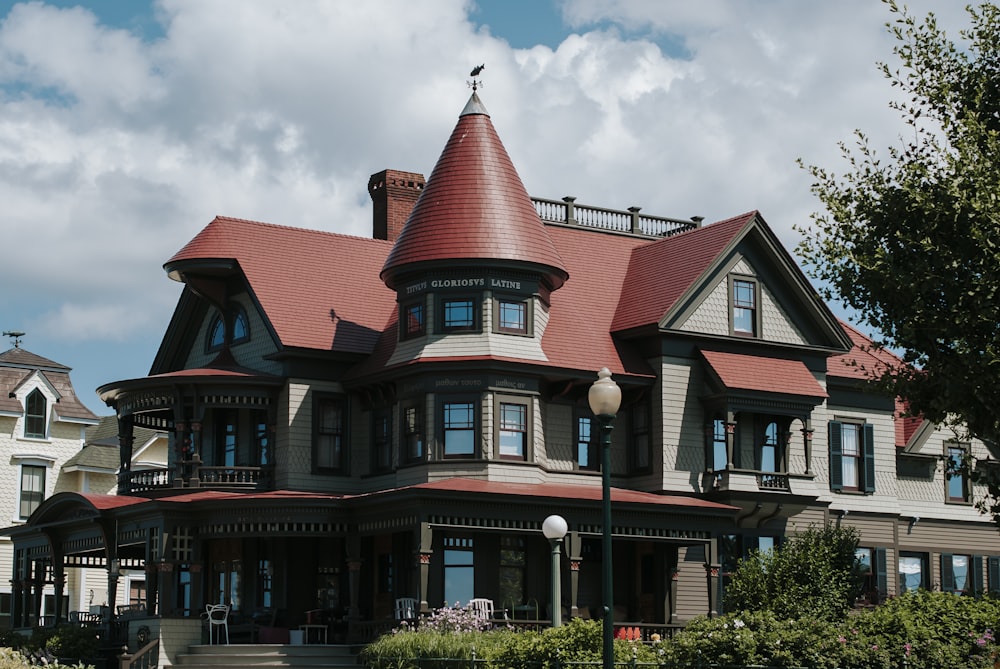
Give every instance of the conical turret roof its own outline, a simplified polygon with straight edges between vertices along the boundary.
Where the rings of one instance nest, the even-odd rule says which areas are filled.
[[[568,276],[562,260],[539,217],[478,95],[474,92],[463,111],[455,128],[382,269],[381,278],[391,289],[400,274],[421,269],[424,265],[449,264],[461,265],[463,260],[480,267],[494,261],[499,265],[512,266],[539,272],[553,289],[560,287]]]

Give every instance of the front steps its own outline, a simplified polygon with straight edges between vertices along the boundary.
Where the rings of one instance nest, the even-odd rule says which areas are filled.
[[[358,669],[358,654],[363,646],[355,645],[324,645],[233,644],[229,645],[190,645],[188,652],[178,654],[175,666],[191,669],[243,669],[259,667],[264,668],[269,667],[289,669]]]

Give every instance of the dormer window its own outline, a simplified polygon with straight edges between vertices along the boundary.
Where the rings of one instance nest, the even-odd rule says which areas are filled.
[[[37,388],[30,392],[26,398],[25,404],[24,437],[28,438],[45,439],[47,432],[47,401],[45,395]]]
[[[732,311],[731,328],[733,334],[744,336],[757,336],[759,332],[759,316],[757,288],[757,282],[750,278],[735,278],[731,279],[731,307]]]
[[[211,352],[221,349],[225,343],[226,335],[226,323],[221,313],[217,311],[208,329],[206,345],[206,351]],[[250,337],[247,316],[242,306],[236,305],[232,320],[232,336],[230,345],[234,345],[249,341]]]

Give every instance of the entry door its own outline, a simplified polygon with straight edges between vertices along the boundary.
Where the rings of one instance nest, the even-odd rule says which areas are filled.
[[[212,571],[210,584],[209,601],[213,603],[229,604],[233,612],[240,611],[242,607],[242,584],[243,559],[240,541],[227,541],[213,542],[210,548]]]

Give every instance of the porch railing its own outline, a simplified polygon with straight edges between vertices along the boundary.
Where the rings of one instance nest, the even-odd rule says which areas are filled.
[[[118,656],[118,669],[154,669],[158,667],[159,651],[159,639],[154,639],[133,653],[129,654],[127,648],[123,648],[123,653]]]
[[[199,487],[247,489],[256,489],[267,484],[267,469],[262,467],[246,466],[210,466],[198,465],[192,469],[192,481],[197,480]]]
[[[173,474],[170,470],[163,469],[159,470],[140,470],[125,472],[127,489],[131,492],[140,492],[173,487]]]
[[[664,237],[700,227],[702,218],[694,217],[689,220],[640,214],[640,207],[631,207],[627,210],[619,210],[576,204],[574,197],[566,197],[561,200],[552,200],[540,198],[532,198],[537,213],[543,222],[561,223],[599,229],[656,237]]]

